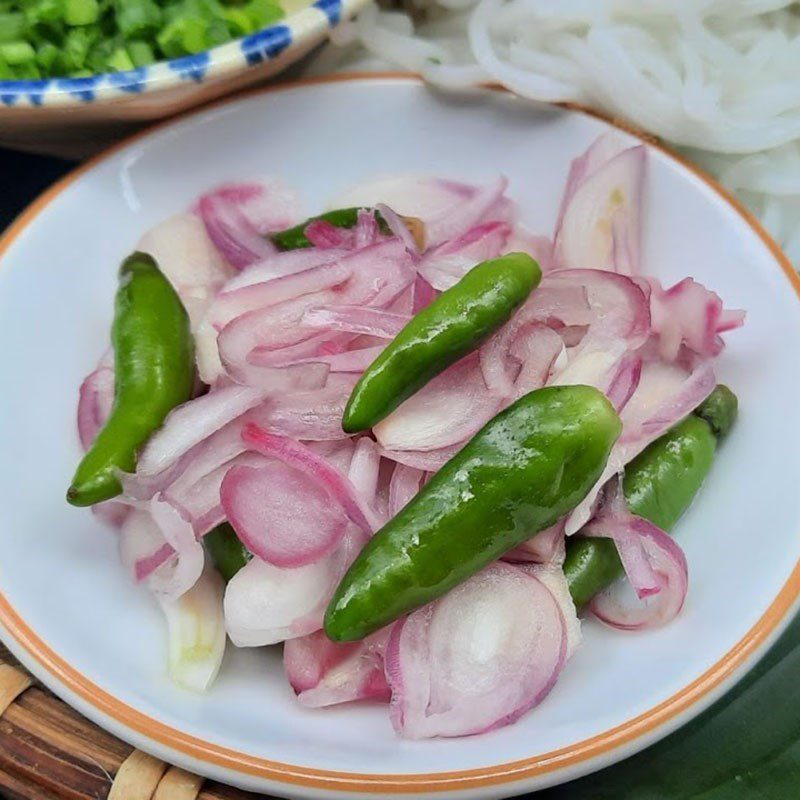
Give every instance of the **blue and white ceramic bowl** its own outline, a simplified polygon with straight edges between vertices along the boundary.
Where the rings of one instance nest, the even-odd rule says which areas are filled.
[[[121,135],[146,122],[166,117],[273,76],[302,57],[326,38],[331,29],[360,10],[368,0],[315,0],[312,5],[289,15],[279,23],[205,52],[119,73],[98,74],[90,77],[15,81],[0,81],[0,145],[64,156],[83,156],[99,149]]]

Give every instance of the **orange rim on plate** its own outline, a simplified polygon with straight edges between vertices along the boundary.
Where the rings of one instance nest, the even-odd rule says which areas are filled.
[[[467,770],[417,774],[373,774],[314,769],[265,759],[202,740],[165,724],[121,702],[74,669],[37,636],[0,592],[0,623],[39,666],[94,709],[135,733],[198,761],[257,778],[309,788],[374,793],[408,793],[473,789],[541,776],[556,770],[577,766],[630,743],[666,725],[720,687],[775,635],[800,595],[800,561],[767,610],[739,642],[702,675],[675,694],[644,713],[601,734],[560,749],[513,762]],[[701,179],[741,216],[774,256],[800,300],[800,279],[788,258],[752,214],[722,186],[691,163],[667,149],[653,137],[594,110],[570,103],[563,106],[599,119],[634,136],[663,153]],[[82,175],[131,143],[174,122],[176,117],[128,138],[83,164],[45,191],[13,222],[0,239],[0,258],[46,206]],[[216,106],[246,97],[321,83],[369,80],[400,80],[422,83],[420,76],[399,72],[373,72],[317,77],[257,89],[211,104]],[[179,116],[192,116],[210,107],[206,106]],[[504,90],[495,84],[489,89]]]

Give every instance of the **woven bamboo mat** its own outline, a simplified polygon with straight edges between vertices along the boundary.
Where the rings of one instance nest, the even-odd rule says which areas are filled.
[[[0,643],[0,797],[17,800],[255,800],[256,795],[202,779],[143,754],[85,719],[35,681]]]

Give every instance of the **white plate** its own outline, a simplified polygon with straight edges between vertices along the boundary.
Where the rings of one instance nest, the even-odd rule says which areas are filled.
[[[275,650],[229,652],[214,690],[201,698],[174,688],[166,677],[163,620],[147,593],[130,586],[118,564],[114,537],[87,512],[66,506],[63,493],[79,455],[74,416],[78,385],[106,345],[118,263],[148,226],[187,206],[202,189],[223,180],[272,173],[303,189],[309,213],[350,183],[380,172],[422,171],[476,182],[504,172],[533,229],[551,232],[568,165],[609,124],[581,112],[531,106],[489,89],[459,100],[435,95],[413,80],[386,77],[290,87],[227,103],[160,128],[99,159],[39,200],[0,242],[0,357],[7,377],[0,398],[0,621],[5,642],[39,678],[89,717],[145,750],[222,781],[287,796],[405,796],[502,797],[564,781],[629,755],[696,715],[749,667],[787,621],[800,590],[800,430],[795,409],[800,391],[800,320],[797,283],[790,266],[763,232],[709,182],[654,146],[650,148],[645,255],[647,269],[667,282],[690,274],[719,291],[729,306],[748,308],[747,327],[732,334],[718,372],[741,396],[741,420],[722,448],[707,485],[677,531],[690,563],[691,585],[686,608],[677,621],[663,630],[636,635],[618,633],[589,622],[583,647],[544,704],[514,725],[490,734],[457,740],[410,742],[395,738],[384,707],[363,705],[315,712],[295,705]]]

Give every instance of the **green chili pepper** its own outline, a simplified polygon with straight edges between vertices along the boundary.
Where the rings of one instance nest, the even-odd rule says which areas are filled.
[[[724,437],[733,425],[738,413],[738,400],[735,394],[726,386],[719,383],[709,397],[693,412],[698,416],[707,421],[718,438]]]
[[[233,576],[251,560],[253,555],[241,542],[230,524],[226,522],[219,525],[204,536],[203,541],[210,556],[216,568],[226,582],[230,581]]]
[[[596,389],[586,386],[561,386],[541,389],[526,395],[492,419],[471,441],[436,473],[411,502],[374,535],[346,573],[326,612],[325,631],[334,642],[359,639],[418,607],[436,599],[509,550],[572,510],[586,495],[600,475],[622,426],[609,401]]]
[[[138,450],[174,407],[190,399],[194,384],[194,346],[187,314],[177,294],[152,257],[143,253],[133,253],[121,266],[112,333],[115,365],[115,401],[109,418],[79,465],[66,498],[73,505],[86,506],[110,499],[121,492],[117,471],[134,471]]]
[[[443,370],[477,347],[492,333],[504,324],[527,298],[541,280],[541,271],[537,263],[527,254],[513,253],[476,265],[455,285],[443,293],[413,318],[365,371],[353,390],[344,412],[342,427],[348,434],[371,428]]]
[[[735,418],[737,398],[727,387],[720,385],[696,411],[652,444],[626,467],[623,488],[630,512],[647,519],[666,531],[670,531],[692,502],[711,468],[718,438],[728,432]],[[565,563],[563,567],[571,595],[577,607],[581,606],[624,573],[614,542],[607,538],[574,536],[567,539]],[[706,420],[712,411],[718,423],[716,428]]]
[[[280,250],[286,251],[311,247],[312,244],[305,235],[305,229],[311,222],[323,221],[339,228],[353,228],[357,223],[359,207],[333,210],[310,218],[298,225],[288,229],[271,234],[269,238]],[[382,233],[387,234],[391,232],[383,217],[377,212],[376,219]]]

